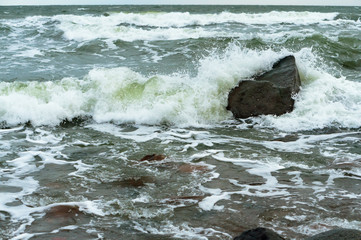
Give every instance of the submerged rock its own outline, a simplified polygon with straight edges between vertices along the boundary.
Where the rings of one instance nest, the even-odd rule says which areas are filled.
[[[165,203],[172,204],[181,204],[186,202],[190,202],[197,203],[203,200],[206,196],[175,196],[164,200]]]
[[[79,206],[63,205],[59,205],[51,208],[46,212],[45,219],[49,221],[49,220],[58,219],[69,219],[73,220],[74,217],[79,215],[83,213],[79,210]]]
[[[240,81],[239,85],[230,91],[228,98],[228,103],[227,110],[230,110],[236,118],[246,118],[254,116],[264,115],[268,114],[279,115],[293,111],[294,103],[293,95],[299,92],[301,83],[294,56],[288,56],[283,58],[274,64],[272,70],[269,71],[259,76],[256,76],[254,80],[248,80]]]
[[[166,157],[167,156],[160,154],[161,155],[154,154],[150,154],[152,155],[147,155],[145,156],[141,159],[138,161],[160,161],[165,159]]]
[[[42,232],[45,234],[53,233],[54,230],[58,230],[63,227],[71,225],[77,225],[88,224],[90,220],[90,216],[81,210],[79,206],[75,205],[57,205],[49,208],[44,211],[45,215],[34,220],[30,225],[26,227],[26,231],[31,233],[38,232]],[[36,238],[39,239],[53,239],[49,237],[45,237],[43,238]]]
[[[349,229],[339,228],[340,229],[336,229],[324,232],[311,237],[304,240],[361,240],[361,231],[353,229]]]
[[[269,229],[263,228],[257,228],[249,230],[243,232],[240,236],[235,237],[234,240],[284,240],[284,238],[283,238],[273,231]]]
[[[154,177],[148,176],[142,176],[138,177],[132,177],[121,180],[119,180],[111,182],[111,184],[115,186],[126,187],[142,187],[149,183],[155,183],[156,181]]]
[[[286,136],[273,139],[270,141],[274,141],[287,142],[293,142],[299,140],[299,137],[295,135],[286,135]]]

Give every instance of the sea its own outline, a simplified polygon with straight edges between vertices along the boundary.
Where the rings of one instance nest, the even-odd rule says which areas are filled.
[[[266,227],[289,239],[301,239],[335,228],[361,229],[361,7],[243,6],[209,6],[94,5],[88,6],[0,6],[0,239],[205,239],[231,239],[248,229]],[[266,115],[237,120],[226,110],[228,93],[241,81],[270,70],[274,62],[288,55],[294,55],[302,83],[300,92],[294,96],[295,106],[293,111],[280,116]]]

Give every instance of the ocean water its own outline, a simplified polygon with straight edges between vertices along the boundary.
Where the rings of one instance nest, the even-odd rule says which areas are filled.
[[[205,6],[54,6],[0,7],[0,239],[231,239],[245,230],[259,226],[268,227],[289,239],[298,239],[338,227],[361,229],[361,7]],[[269,70],[276,60],[291,54],[295,56],[303,87],[295,99],[295,111],[278,117],[269,115],[239,120],[226,110],[228,92],[241,80]],[[139,161],[147,154],[165,155],[165,159],[156,161]]]

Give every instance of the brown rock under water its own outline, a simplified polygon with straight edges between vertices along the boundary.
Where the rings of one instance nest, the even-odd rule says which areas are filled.
[[[239,236],[234,238],[234,240],[286,240],[271,229],[263,228],[259,227],[254,229],[248,230],[244,232]]]
[[[141,159],[138,161],[160,161],[165,159],[166,157],[167,156],[160,154],[161,155],[154,154],[150,154],[152,155],[147,155],[145,156]]]
[[[148,176],[141,176],[139,177],[132,177],[121,180],[117,180],[112,182],[111,181],[112,185],[123,187],[142,187],[146,185],[148,183],[155,183],[156,180],[152,177]]]
[[[185,201],[196,201],[198,202],[204,199],[207,196],[173,196],[175,197],[171,197],[165,201],[166,203],[171,204],[178,204]]]
[[[79,210],[79,206],[60,205],[59,205],[51,208],[46,211],[45,219],[48,220],[63,218],[74,218],[74,217],[79,215],[83,213]]]

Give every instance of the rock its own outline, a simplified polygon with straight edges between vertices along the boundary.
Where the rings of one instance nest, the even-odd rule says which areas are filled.
[[[92,233],[88,233],[80,226],[88,226],[91,220],[92,216],[84,211],[77,205],[56,205],[48,208],[44,210],[45,215],[42,216],[34,213],[34,220],[30,224],[26,226],[26,230],[24,232],[33,234],[34,233],[42,233],[32,238],[34,239],[53,239],[65,237],[65,239],[74,239],[74,235],[79,239],[96,239]],[[72,226],[74,225],[79,226],[79,228],[73,229],[68,229],[64,227],[68,226]]]
[[[240,81],[239,85],[230,91],[228,98],[228,103],[227,110],[230,110],[236,118],[246,118],[254,116],[264,115],[268,114],[279,115],[292,111],[294,106],[294,100],[293,98],[294,94],[298,93],[300,88],[301,83],[294,56],[288,56],[283,58],[274,64],[272,70],[269,71],[259,76],[256,76],[254,80],[248,80]]]
[[[164,202],[170,204],[180,204],[188,201],[192,201],[197,203],[203,200],[206,196],[177,196],[173,197],[169,197],[171,198],[165,200]]]
[[[349,229],[339,228],[337,229],[335,229],[321,233],[306,239],[304,240],[361,240],[361,231],[353,229]]]
[[[269,229],[263,228],[256,228],[254,229],[248,230],[244,232],[239,236],[235,237],[234,240],[286,240],[273,231]]]
[[[274,141],[287,142],[293,142],[299,140],[299,137],[295,135],[286,135],[286,136],[273,139],[270,141]]]
[[[133,177],[124,179],[111,182],[113,186],[128,187],[142,187],[149,183],[155,183],[156,181],[153,177],[147,176],[142,176],[138,177]]]
[[[45,217],[46,220],[51,221],[55,219],[62,219],[62,221],[69,219],[73,220],[74,217],[79,215],[83,213],[80,211],[78,206],[60,205],[52,207],[48,210],[47,211]]]
[[[141,159],[138,161],[158,161],[163,160],[167,157],[166,156],[161,154],[160,155],[154,154],[150,154],[152,155],[147,155],[145,156]]]

